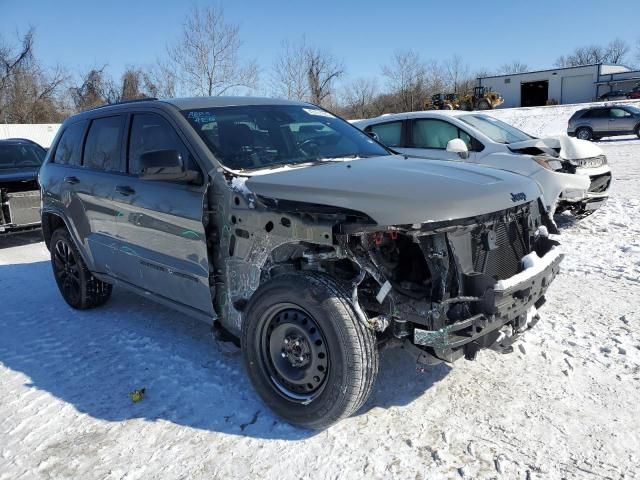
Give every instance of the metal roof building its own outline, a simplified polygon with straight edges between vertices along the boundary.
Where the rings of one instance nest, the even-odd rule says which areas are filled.
[[[640,82],[640,71],[634,71],[623,65],[599,63],[574,67],[559,68],[513,74],[478,77],[478,85],[488,87],[501,94],[505,100],[500,108],[535,106],[551,104],[565,104],[591,102],[595,100],[604,93],[613,90],[629,91]]]

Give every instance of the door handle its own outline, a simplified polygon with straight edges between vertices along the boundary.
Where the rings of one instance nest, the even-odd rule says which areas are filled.
[[[129,196],[135,194],[135,190],[131,187],[126,185],[117,185],[115,189],[118,193],[124,196]]]
[[[80,181],[77,177],[73,176],[67,176],[63,179],[65,183],[72,184],[72,185],[75,184],[79,183]]]

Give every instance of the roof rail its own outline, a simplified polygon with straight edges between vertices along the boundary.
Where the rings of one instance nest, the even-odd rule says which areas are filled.
[[[144,97],[146,98],[132,99],[126,100],[113,103],[109,103],[88,109],[85,111],[91,111],[102,108],[119,105],[133,103],[149,101],[156,101],[159,99],[155,97]]]

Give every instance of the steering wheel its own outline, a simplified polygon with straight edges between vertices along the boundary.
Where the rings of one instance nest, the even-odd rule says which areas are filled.
[[[308,139],[299,143],[298,146],[302,153],[309,157],[314,157],[318,156],[319,152],[319,146],[318,142],[314,139]]]

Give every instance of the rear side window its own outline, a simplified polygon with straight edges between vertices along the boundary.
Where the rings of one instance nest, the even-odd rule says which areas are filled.
[[[66,128],[56,148],[53,160],[54,163],[66,165],[80,165],[81,150],[82,136],[84,131],[85,123],[83,122],[79,122],[70,125]]]
[[[188,150],[174,129],[165,119],[158,115],[154,114],[135,114],[133,118],[131,129],[128,154],[129,164],[129,173],[136,174],[140,173],[140,156],[146,152],[162,150],[176,150],[181,154],[185,167],[190,170],[196,170],[197,168],[190,155]]]
[[[608,116],[608,110],[606,109],[596,109],[592,110],[586,111],[582,118],[603,118]]]
[[[83,160],[83,165],[89,168],[108,171],[122,171],[121,158],[121,141],[124,122],[124,117],[120,116],[113,116],[93,120],[89,129],[85,145]]]
[[[390,147],[400,147],[402,143],[402,121],[398,121],[392,122],[368,126],[365,130],[368,132],[372,132],[376,134],[380,143]]]

